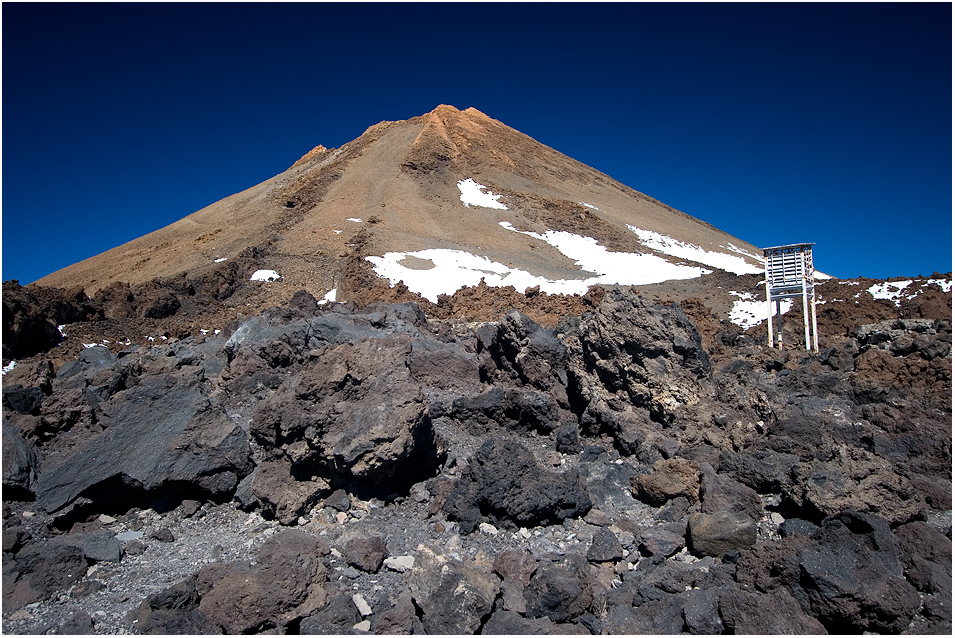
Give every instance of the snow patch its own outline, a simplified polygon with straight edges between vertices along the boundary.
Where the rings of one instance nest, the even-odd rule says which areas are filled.
[[[461,193],[460,198],[463,204],[467,207],[471,205],[488,208],[503,210],[507,210],[507,207],[502,203],[498,201],[502,195],[484,191],[487,187],[477,183],[471,178],[456,182]]]
[[[747,292],[727,291],[732,295],[738,297],[729,314],[729,321],[743,328],[744,330],[759,325],[765,321],[767,316],[767,303],[763,300],[759,300],[758,296],[752,293]],[[793,304],[792,299],[785,299],[781,301],[780,308],[782,314],[789,312]]]
[[[583,202],[579,202],[580,205],[596,210],[600,209],[591,204]]]
[[[335,229],[332,231],[336,234],[340,234],[344,231],[336,229]]]
[[[66,324],[62,324],[57,326],[58,331],[61,336],[62,337],[66,339],[67,335],[64,330]]]
[[[265,281],[270,282],[279,280],[281,277],[276,271],[272,270],[256,270],[252,275],[250,281]]]
[[[590,285],[601,284],[642,285],[677,279],[690,279],[712,272],[699,267],[673,264],[656,255],[608,251],[606,247],[599,245],[596,239],[562,231],[547,231],[542,234],[526,231],[519,231],[508,222],[503,221],[498,224],[508,230],[530,236],[550,244],[563,254],[572,259],[585,271],[596,273],[597,276],[586,280]]]
[[[664,254],[690,260],[740,275],[745,274],[756,274],[765,272],[765,265],[757,266],[740,257],[720,252],[708,251],[698,246],[680,241],[653,231],[644,230],[628,224],[629,229],[637,235],[642,244]],[[738,248],[735,252],[740,252]]]
[[[892,301],[899,307],[903,298],[912,298],[910,297],[903,297],[903,291],[914,282],[911,280],[902,280],[904,281],[888,282],[874,285],[867,289],[874,299],[884,299]]]
[[[221,263],[227,260],[229,258],[218,258],[214,260],[214,263]]]
[[[349,221],[357,223],[362,223],[362,219],[358,218],[347,218],[347,221]]]
[[[948,293],[952,291],[952,280],[936,279],[930,279],[925,282],[928,284],[934,284],[939,286],[942,290],[944,292]]]
[[[332,288],[329,292],[325,294],[323,298],[324,302],[328,303],[337,301],[337,288]]]
[[[16,365],[16,361],[11,361],[10,363],[2,367],[2,375],[4,375],[10,372],[14,369]]]

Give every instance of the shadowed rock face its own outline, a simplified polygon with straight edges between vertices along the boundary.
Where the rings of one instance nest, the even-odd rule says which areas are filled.
[[[174,633],[334,631],[465,633],[513,630],[550,633],[889,632],[951,632],[950,383],[938,345],[950,338],[950,325],[938,320],[860,326],[848,347],[811,356],[722,344],[711,358],[693,324],[677,306],[653,304],[627,290],[609,290],[592,310],[548,330],[516,311],[493,323],[471,325],[431,322],[414,304],[320,305],[307,295],[236,325],[230,332],[114,351],[91,347],[60,367],[38,358],[4,375],[4,610],[31,609],[47,626],[4,615],[5,633],[31,633],[73,627],[114,632],[123,629]],[[202,560],[176,562],[203,529],[230,545],[204,552]],[[169,568],[171,581],[119,585],[119,577],[146,579]],[[52,618],[67,601],[70,615]]]

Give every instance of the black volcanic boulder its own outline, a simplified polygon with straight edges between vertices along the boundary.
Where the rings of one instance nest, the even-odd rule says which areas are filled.
[[[474,531],[485,516],[492,521],[523,527],[560,522],[567,518],[584,516],[591,508],[592,503],[584,481],[575,469],[559,473],[540,468],[530,450],[515,441],[497,438],[486,441],[469,461],[469,465],[446,500],[444,508],[451,517],[460,522],[461,531],[466,534]]]
[[[259,403],[252,416],[252,434],[262,446],[290,462],[293,474],[303,480],[318,476],[356,479],[375,484],[387,480],[406,485],[435,468],[437,463],[437,445],[422,389],[412,378],[407,362],[412,350],[412,338],[404,334],[394,334],[379,338],[368,338],[335,346],[326,346],[312,352],[312,358],[298,374],[289,377],[272,396]]]
[[[33,485],[36,479],[36,472],[40,456],[34,445],[22,437],[18,429],[8,423],[6,417],[2,419],[2,481],[5,501],[15,498],[27,498],[32,497]]]
[[[176,499],[195,497],[220,499],[231,495],[240,478],[252,471],[251,454],[246,433],[228,418],[222,406],[203,393],[198,369],[185,367],[174,374],[145,376],[135,386],[101,403],[104,431],[73,450],[69,449],[69,433],[60,434],[61,453],[47,462],[34,486],[38,505],[46,511],[56,511],[82,495],[97,504],[128,506],[132,502],[161,497]]]

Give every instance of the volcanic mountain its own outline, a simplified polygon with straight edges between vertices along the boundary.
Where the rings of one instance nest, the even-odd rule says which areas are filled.
[[[335,150],[317,146],[280,175],[219,201],[164,228],[40,279],[39,286],[83,286],[89,295],[116,282],[135,284],[181,276],[191,280],[228,267],[229,260],[243,259],[243,268],[275,282],[268,286],[270,301],[285,301],[302,288],[321,299],[335,289],[339,301],[351,298],[369,285],[369,267],[394,285],[403,280],[410,290],[432,301],[465,285],[513,286],[519,293],[538,285],[542,292],[584,294],[591,284],[644,284],[697,277],[717,269],[739,274],[760,272],[762,261],[759,249],[626,186],[471,108],[462,111],[445,104],[420,117],[374,125],[358,138]],[[366,272],[357,282],[348,276],[357,268]]]

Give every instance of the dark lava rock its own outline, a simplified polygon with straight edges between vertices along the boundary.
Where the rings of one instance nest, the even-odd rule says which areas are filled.
[[[167,589],[152,595],[142,602],[138,608],[131,613],[128,619],[130,623],[135,623],[135,628],[138,633],[150,635],[188,634],[222,634],[221,628],[210,622],[198,608],[199,598],[196,588],[196,578],[192,576]]]
[[[5,609],[14,610],[33,602],[45,599],[55,592],[64,589],[77,582],[87,573],[87,563],[82,550],[78,547],[64,543],[46,542],[33,544],[21,551],[10,564],[5,561],[3,595]]]
[[[562,563],[542,563],[534,572],[524,593],[526,604],[526,616],[533,618],[547,617],[556,622],[565,622],[590,611],[594,601],[593,587],[589,577],[586,560],[580,555],[572,555]]]
[[[490,439],[484,443],[470,460],[466,470],[445,502],[444,509],[450,516],[459,521],[462,533],[472,533],[478,526],[484,515],[493,521],[508,522],[519,527],[531,527],[539,524],[560,522],[567,518],[583,516],[591,509],[591,501],[584,482],[575,470],[559,473],[540,468],[528,448],[514,441],[503,439]]]
[[[564,623],[556,623],[546,617],[536,618],[527,618],[513,611],[498,610],[491,615],[480,631],[484,635],[590,635],[588,628],[580,624]]]
[[[204,395],[195,376],[184,371],[177,375],[159,375],[146,377],[122,394],[122,399],[105,409],[105,430],[66,458],[44,470],[35,486],[38,505],[48,511],[55,511],[72,501],[81,494],[99,505],[126,505],[165,493],[179,499],[194,495],[217,497],[233,493],[239,478],[251,470],[251,454],[245,431],[227,418],[223,408]]]
[[[729,588],[719,596],[719,614],[726,628],[737,634],[827,634],[826,628],[817,620],[805,614],[799,604],[786,589],[779,589],[767,595],[734,588]]]
[[[601,527],[594,534],[592,542],[587,552],[587,560],[594,562],[607,562],[620,560],[623,556],[623,549],[619,541],[614,533],[608,529]]]
[[[347,512],[351,507],[351,500],[347,492],[341,488],[333,492],[325,499],[324,504],[325,506],[330,507],[340,512]]]
[[[814,537],[816,543],[805,548],[799,554],[800,577],[791,587],[794,596],[803,607],[822,622],[830,632],[867,631],[898,632],[904,629],[918,610],[920,602],[917,590],[903,578],[902,556],[899,544],[886,521],[876,516],[854,512],[844,512],[824,520],[820,530]]]
[[[314,613],[303,619],[300,624],[300,634],[305,635],[329,635],[346,633],[357,623],[361,621],[361,617],[357,610],[350,593],[340,593],[330,598],[327,604]]]
[[[373,537],[361,537],[349,539],[344,545],[343,556],[349,564],[367,572],[374,573],[379,570],[384,560],[388,556],[388,552],[385,540],[377,535]]]
[[[14,500],[18,498],[27,499],[32,498],[34,485],[36,481],[40,455],[33,443],[24,439],[19,430],[8,423],[4,415],[2,422],[2,480],[4,499]]]

